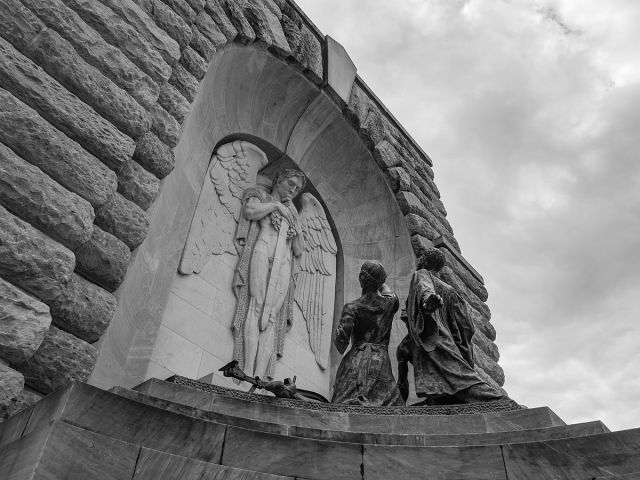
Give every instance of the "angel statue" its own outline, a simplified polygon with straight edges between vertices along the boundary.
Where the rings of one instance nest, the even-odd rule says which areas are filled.
[[[305,187],[306,177],[297,169],[283,168],[276,173],[270,186],[265,185],[258,172],[269,163],[266,156],[257,146],[245,141],[234,141],[219,148],[213,158],[200,196],[179,268],[182,274],[199,273],[213,254],[231,253],[238,256],[233,282],[236,304],[232,324],[234,339],[234,359],[247,374],[265,379],[272,378],[276,360],[283,354],[285,335],[293,323],[294,301],[298,304],[307,323],[310,345],[320,366],[326,368],[329,346],[324,347],[322,331],[330,331],[333,311],[333,300],[329,309],[323,298],[333,296],[333,291],[327,293],[327,277],[335,274],[336,245],[322,205],[312,194],[306,192],[301,195],[299,213],[293,202]]]

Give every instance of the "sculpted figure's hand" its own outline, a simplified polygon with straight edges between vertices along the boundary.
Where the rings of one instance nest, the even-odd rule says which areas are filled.
[[[289,201],[284,203],[275,202],[275,208],[287,221],[291,225],[295,225],[295,218],[291,210],[288,205],[292,204],[290,198]]]
[[[440,295],[435,294],[431,294],[424,301],[422,305],[423,312],[427,314],[431,314],[443,306],[443,301]]]

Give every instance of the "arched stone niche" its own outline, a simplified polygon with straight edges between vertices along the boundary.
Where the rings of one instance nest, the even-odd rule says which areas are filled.
[[[255,47],[233,45],[220,50],[213,59],[192,106],[175,151],[176,163],[175,171],[163,181],[159,197],[150,209],[151,225],[146,241],[136,250],[125,280],[118,291],[118,311],[101,342],[100,355],[90,381],[103,388],[116,385],[132,386],[150,377],[162,378],[175,373],[195,378],[211,373],[231,358],[231,346],[222,341],[215,355],[207,356],[203,347],[189,340],[195,332],[188,333],[190,319],[184,315],[182,329],[163,325],[177,275],[177,267],[212,153],[221,142],[233,138],[252,140],[270,156],[281,151],[304,172],[315,188],[333,222],[336,236],[342,246],[336,312],[340,310],[343,301],[359,297],[358,273],[361,263],[369,258],[381,261],[388,271],[388,283],[401,299],[405,298],[414,259],[408,232],[394,196],[366,147],[332,100],[319,88],[286,63]],[[324,377],[323,385],[305,385],[306,380],[299,377],[298,386],[329,395],[332,373]],[[397,344],[402,335],[402,328],[396,325],[391,342]],[[330,370],[335,371],[340,357],[333,353]]]

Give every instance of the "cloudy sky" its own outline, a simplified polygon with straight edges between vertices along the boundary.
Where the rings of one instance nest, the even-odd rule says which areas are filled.
[[[296,0],[318,27],[344,45],[358,68],[359,73],[434,161],[436,180],[464,255],[484,276],[507,380],[505,387],[514,399],[528,406],[548,405],[568,423],[600,419],[613,430],[640,427],[640,166],[640,2],[633,0],[512,0]]]

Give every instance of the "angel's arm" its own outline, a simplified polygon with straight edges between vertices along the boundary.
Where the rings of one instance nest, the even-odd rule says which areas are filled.
[[[278,209],[278,202],[261,202],[258,197],[251,197],[246,203],[244,209],[244,214],[248,221],[256,221],[261,219],[275,210]]]
[[[295,223],[296,233],[292,240],[292,249],[294,256],[299,257],[304,253],[305,244],[304,243],[304,236],[299,217]]]

